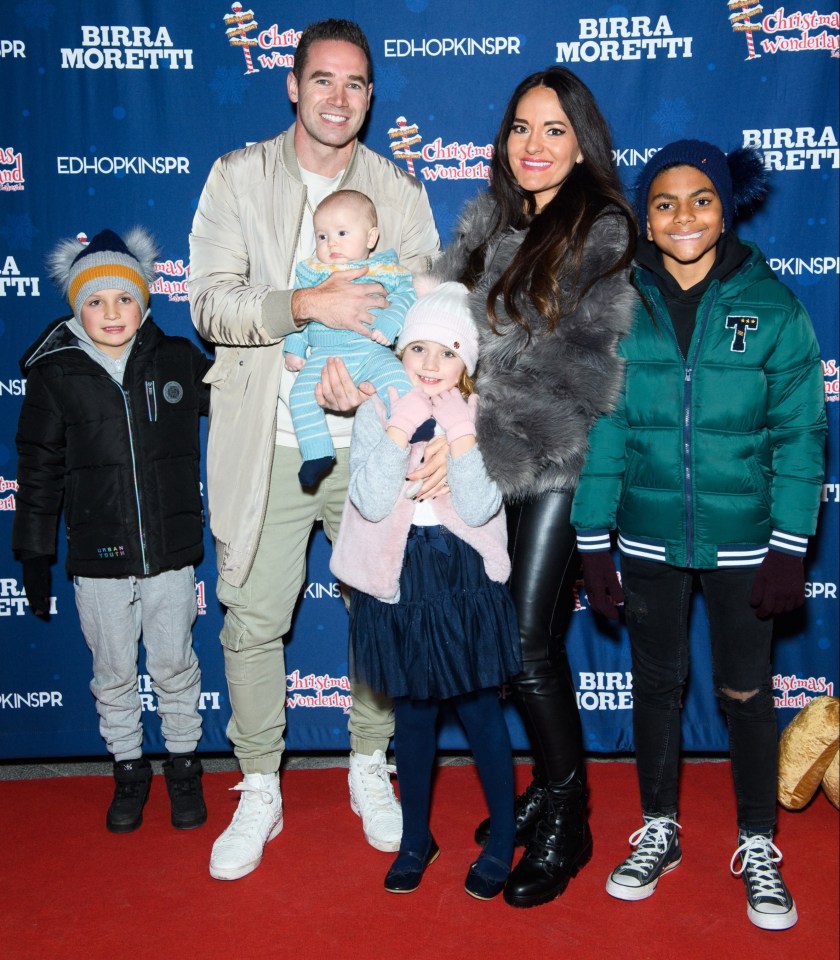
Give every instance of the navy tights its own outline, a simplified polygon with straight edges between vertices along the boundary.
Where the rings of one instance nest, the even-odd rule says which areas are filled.
[[[451,699],[466,733],[476,764],[490,814],[490,838],[485,848],[487,854],[510,866],[513,854],[515,827],[513,810],[514,794],[512,755],[509,736],[496,689],[484,689]],[[400,852],[414,851],[422,854],[427,848],[429,837],[429,816],[431,785],[436,749],[436,728],[441,701],[396,698],[394,702],[395,718],[394,740],[403,817],[403,831]]]

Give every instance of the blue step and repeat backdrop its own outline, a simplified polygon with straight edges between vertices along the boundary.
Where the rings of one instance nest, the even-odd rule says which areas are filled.
[[[121,232],[138,223],[152,229],[162,248],[152,299],[154,317],[166,331],[194,337],[187,304],[189,228],[204,180],[215,157],[283,130],[294,119],[284,86],[299,33],[309,22],[330,16],[355,18],[368,33],[374,58],[374,100],[363,140],[419,177],[428,190],[442,238],[448,238],[461,205],[486,183],[493,138],[506,101],[521,77],[552,64],[566,64],[593,89],[612,128],[618,172],[628,188],[652,153],[672,139],[698,136],[728,149],[749,144],[762,152],[773,185],[769,203],[740,232],[761,246],[779,276],[804,302],[814,319],[822,350],[830,438],[819,533],[808,561],[808,598],[804,610],[780,628],[774,655],[775,692],[782,726],[813,696],[838,691],[838,166],[838,8],[833,0],[730,0],[638,0],[626,5],[595,0],[505,3],[500,0],[396,0],[392,3],[258,0],[246,5],[218,0],[6,0],[0,20],[0,84],[4,101],[0,137],[0,758],[104,754],[88,684],[90,665],[59,547],[51,623],[40,622],[29,614],[10,544],[16,492],[15,428],[25,388],[17,360],[46,324],[67,309],[45,275],[44,256],[60,237],[88,238],[106,226]],[[348,704],[346,613],[328,566],[329,544],[319,532],[312,541],[308,575],[288,649],[288,747],[300,750],[344,749]],[[631,751],[629,652],[625,635],[598,630],[582,591],[568,641],[589,751]],[[193,633],[203,672],[204,751],[225,751],[229,711],[218,635],[221,623],[209,533],[206,560],[195,574],[200,611]],[[698,600],[692,629],[693,674],[684,717],[684,746],[697,752],[726,749],[725,729],[711,693],[705,614]],[[153,695],[142,657],[139,680],[150,752],[163,749]],[[451,718],[441,729],[441,746],[461,750],[464,738]],[[507,712],[516,748],[528,746],[518,719],[511,708]]]

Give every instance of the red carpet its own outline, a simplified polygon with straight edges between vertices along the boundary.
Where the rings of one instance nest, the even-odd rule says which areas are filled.
[[[648,901],[632,904],[614,900],[603,891],[607,873],[628,852],[627,837],[638,826],[635,769],[628,763],[592,763],[589,768],[595,850],[592,861],[557,902],[530,910],[513,910],[499,900],[484,904],[467,897],[461,884],[476,850],[470,835],[484,808],[473,767],[448,767],[441,770],[435,789],[433,830],[443,852],[414,895],[386,895],[381,885],[391,857],[365,845],[358,820],[349,809],[345,770],[290,771],[282,777],[287,822],[283,833],[268,846],[260,869],[236,882],[213,881],[206,871],[211,844],[231,817],[238,795],[226,791],[239,780],[234,773],[205,776],[209,821],[199,830],[183,833],[170,828],[164,780],[156,775],[142,829],[126,836],[108,835],[103,824],[112,784],[104,777],[0,782],[2,857],[0,870],[0,954],[6,958],[110,960],[252,958],[359,958],[363,960],[431,958],[530,960],[629,958],[633,960],[761,958],[836,960],[838,951],[838,813],[820,793],[808,809],[795,815],[781,810],[778,842],[785,855],[784,875],[796,898],[800,922],[788,932],[761,932],[747,921],[742,883],[729,875],[728,863],[735,846],[734,811],[728,763],[685,765],[681,814],[684,860]],[[528,768],[518,767],[518,778],[524,784]]]

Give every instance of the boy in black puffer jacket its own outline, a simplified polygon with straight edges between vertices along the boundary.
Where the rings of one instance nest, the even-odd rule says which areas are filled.
[[[82,248],[76,240],[62,241],[50,257],[51,275],[68,298],[74,315],[51,323],[20,361],[28,385],[17,432],[19,488],[12,545],[23,566],[24,591],[33,614],[48,619],[51,606],[50,568],[56,552],[56,533],[62,506],[67,534],[67,572],[72,575],[82,630],[94,659],[92,684],[102,735],[114,757],[115,794],[106,816],[106,828],[119,834],[139,828],[152,777],[151,764],[142,755],[143,732],[137,678],[138,643],[142,635],[169,758],[163,763],[175,828],[189,829],[203,824],[207,815],[201,788],[201,764],[194,752],[200,737],[200,669],[192,647],[191,629],[196,613],[194,566],[203,555],[203,512],[200,492],[198,419],[209,410],[209,388],[201,381],[211,362],[187,339],[166,336],[149,318],[149,288],[156,251],[149,235],[137,227],[123,239],[107,229]]]

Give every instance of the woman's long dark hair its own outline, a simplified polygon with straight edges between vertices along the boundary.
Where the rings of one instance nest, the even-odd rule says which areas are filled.
[[[509,228],[528,229],[515,257],[488,293],[487,310],[491,328],[498,333],[495,303],[501,294],[507,315],[531,334],[530,326],[517,305],[530,301],[553,331],[563,316],[574,310],[590,287],[600,279],[629,267],[635,251],[636,223],[632,209],[624,197],[613,163],[610,131],[589,88],[572,72],[559,66],[527,76],[512,94],[496,137],[491,165],[491,187],[499,206],[492,236]],[[535,196],[518,185],[510,166],[507,143],[520,100],[531,88],[544,87],[554,92],[578,140],[583,161],[576,164],[553,199],[537,215]],[[628,227],[628,243],[622,255],[582,286],[580,280],[584,245],[594,222],[608,206],[625,217]],[[487,239],[471,254],[461,281],[474,290],[483,270]]]

